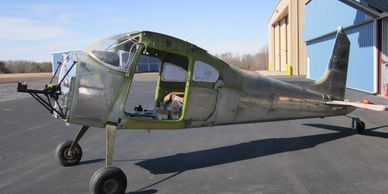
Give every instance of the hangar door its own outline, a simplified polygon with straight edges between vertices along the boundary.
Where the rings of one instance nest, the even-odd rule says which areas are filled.
[[[280,64],[280,70],[282,71],[286,71],[287,58],[287,42],[288,38],[287,29],[287,17],[285,17],[280,23],[280,51],[281,55]]]
[[[274,69],[277,71],[285,71],[286,69],[286,65],[288,62],[288,19],[289,18],[285,17],[282,19],[274,25],[274,45],[274,50],[275,58],[274,63],[275,61]]]
[[[274,33],[274,52],[275,58],[274,63],[274,69],[275,71],[279,71],[280,69],[280,38],[280,27],[278,22],[274,27],[275,28]]]

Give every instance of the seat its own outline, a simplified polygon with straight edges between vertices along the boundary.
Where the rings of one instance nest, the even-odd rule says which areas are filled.
[[[160,111],[159,113],[163,115],[167,115],[167,118],[171,120],[178,120],[181,114],[184,101],[184,92],[171,92],[165,96],[163,100],[160,104]]]

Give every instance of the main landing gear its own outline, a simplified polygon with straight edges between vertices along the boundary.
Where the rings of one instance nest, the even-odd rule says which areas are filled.
[[[102,168],[95,172],[91,178],[89,187],[92,194],[122,194],[126,191],[127,181],[126,176],[123,171],[119,168],[111,166],[112,162],[116,131],[116,124],[106,124],[106,166]],[[89,127],[83,125],[80,129],[77,135],[73,141],[68,141],[58,145],[56,152],[59,161],[61,165],[66,166],[72,166],[76,165],[80,162],[82,155],[82,150],[78,143],[78,142],[88,129]]]
[[[360,134],[361,133],[365,132],[365,123],[358,118],[353,117],[352,120],[352,128],[357,130]]]
[[[90,191],[94,194],[122,194],[124,193],[126,189],[127,183],[126,175],[124,174],[122,170],[116,167],[107,166],[100,169],[94,173],[90,181],[90,186],[89,184]]]

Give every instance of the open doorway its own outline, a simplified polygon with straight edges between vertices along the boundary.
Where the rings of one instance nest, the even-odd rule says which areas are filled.
[[[386,18],[382,20],[382,25],[381,48],[381,68],[382,72],[381,73],[381,88],[382,94],[386,93],[387,83],[388,85],[388,18]]]
[[[188,80],[188,69],[189,65],[188,58],[184,56],[164,52],[147,50],[147,54],[142,54],[139,59],[137,66],[140,66],[142,61],[146,58],[154,63],[159,65],[159,72],[147,73],[135,73],[124,108],[124,112],[130,117],[146,119],[169,120],[179,120],[183,115],[183,108],[185,104],[186,88]]]

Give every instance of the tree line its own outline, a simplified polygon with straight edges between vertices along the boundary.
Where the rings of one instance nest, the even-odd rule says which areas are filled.
[[[0,73],[32,73],[47,72],[51,72],[52,70],[51,62],[39,62],[24,60],[10,60],[6,61],[0,61]]]
[[[232,65],[234,65],[242,69],[250,71],[267,70],[268,70],[268,46],[263,46],[258,53],[254,54],[243,54],[245,55],[234,54],[230,52],[224,53],[217,55],[215,55],[219,58]]]
[[[243,54],[245,55],[234,54],[230,52],[220,54],[216,56],[228,63],[236,66],[242,69],[250,71],[268,70],[268,46],[264,46],[259,52],[255,54]],[[0,61],[0,73],[32,73],[47,72],[51,72],[52,70],[51,62],[39,62],[24,60],[10,60],[6,61]]]

